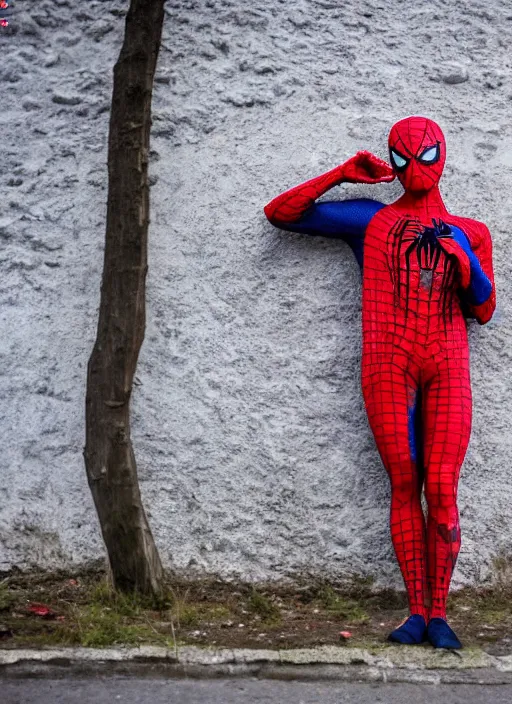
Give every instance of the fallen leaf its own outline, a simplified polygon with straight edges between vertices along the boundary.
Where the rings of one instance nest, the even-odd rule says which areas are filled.
[[[37,616],[41,618],[49,620],[51,619],[55,619],[57,615],[51,608],[44,604],[38,603],[30,603],[27,608],[28,611]]]

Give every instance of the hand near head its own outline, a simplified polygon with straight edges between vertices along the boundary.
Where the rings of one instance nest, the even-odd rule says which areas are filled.
[[[343,175],[343,181],[345,182],[373,184],[383,182],[391,182],[395,177],[392,167],[384,161],[371,153],[367,151],[360,151],[342,165]]]
[[[279,195],[266,205],[264,209],[266,216],[271,223],[278,227],[298,221],[315,202],[319,198],[332,188],[346,182],[372,184],[391,181],[396,177],[391,167],[384,161],[367,151],[360,151],[344,163]]]

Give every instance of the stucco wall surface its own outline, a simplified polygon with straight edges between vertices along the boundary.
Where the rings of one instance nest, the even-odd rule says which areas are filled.
[[[360,388],[360,274],[351,252],[343,243],[281,233],[266,223],[261,207],[280,191],[322,172],[365,147],[385,158],[387,132],[397,118],[423,113],[441,123],[448,141],[448,162],[441,188],[449,211],[486,221],[494,238],[498,312],[487,327],[470,324],[474,405],[473,433],[459,491],[463,540],[455,584],[477,584],[496,574],[496,557],[512,555],[511,372],[512,348],[510,238],[512,175],[512,76],[511,71],[512,11],[505,2],[372,0],[368,2],[169,0],[155,87],[151,161],[151,209],[147,329],[133,397],[133,433],[143,496],[164,564],[189,575],[210,574],[256,580],[320,576],[372,575],[383,583],[400,584],[388,530],[389,485],[366,420]],[[101,273],[107,191],[106,148],[113,65],[123,37],[125,1],[76,3],[69,0],[27,1],[18,5],[11,33],[2,34],[1,108],[0,363],[0,569],[74,567],[102,558],[103,548],[83,466],[85,371],[95,332]],[[334,190],[330,197],[367,196],[389,202],[400,194],[399,183],[374,187],[347,186]]]

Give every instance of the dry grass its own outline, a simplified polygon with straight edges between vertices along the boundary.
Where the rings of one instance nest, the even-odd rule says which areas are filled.
[[[29,575],[13,574],[0,582],[0,626],[14,635],[1,641],[4,647],[68,645],[95,646],[154,644],[176,647],[180,643],[234,647],[298,647],[340,642],[340,630],[352,632],[351,644],[364,646],[382,644],[387,634],[406,615],[405,595],[389,591],[376,591],[367,580],[354,580],[343,585],[324,582],[296,586],[229,584],[213,580],[186,582],[174,580],[165,597],[157,603],[137,595],[126,595],[114,592],[103,574],[96,572],[79,575]],[[512,645],[512,589],[503,582],[493,589],[463,590],[452,595],[450,602],[450,620],[466,645],[482,645],[488,649],[509,650]],[[51,608],[50,618],[42,618],[30,612],[28,608],[32,602],[47,604]]]

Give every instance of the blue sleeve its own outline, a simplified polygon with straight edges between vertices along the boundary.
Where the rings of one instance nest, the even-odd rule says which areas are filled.
[[[363,260],[363,244],[365,232],[370,221],[379,210],[384,207],[382,203],[368,199],[353,199],[355,200],[335,201],[316,203],[297,221],[278,225],[282,229],[294,232],[339,239],[343,240],[350,245],[361,268]]]
[[[490,297],[492,290],[492,283],[484,272],[477,257],[471,248],[469,240],[463,231],[459,228],[452,225],[451,228],[454,238],[468,256],[470,267],[470,275],[471,273],[470,285],[465,292],[465,296],[469,305],[480,305],[486,302]]]

